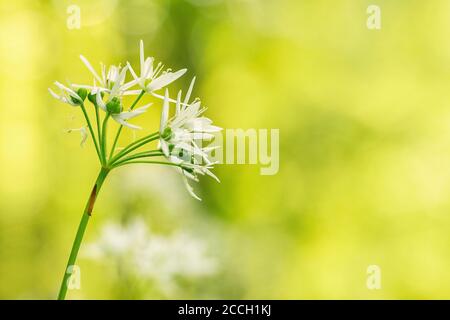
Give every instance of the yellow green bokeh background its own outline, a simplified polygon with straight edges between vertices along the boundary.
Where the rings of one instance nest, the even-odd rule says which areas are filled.
[[[130,288],[106,266],[81,258],[82,288],[67,295],[73,299],[144,298],[223,298],[268,299],[341,298],[345,299],[450,298],[450,70],[450,3],[445,0],[418,1],[302,0],[165,0],[23,1],[1,1],[0,7],[0,299],[53,299],[56,295],[80,215],[98,170],[93,144],[79,145],[79,136],[64,130],[82,125],[81,111],[53,100],[46,89],[55,81],[91,82],[91,76],[77,56],[84,54],[96,67],[100,61],[111,65],[129,61],[137,66],[139,39],[145,40],[146,52],[175,69],[186,67],[190,70],[177,86],[187,87],[191,76],[197,75],[196,93],[208,107],[207,115],[223,128],[280,128],[280,171],[274,176],[261,176],[257,165],[218,165],[215,171],[223,183],[219,184],[204,178],[195,188],[204,199],[201,203],[187,196],[180,179],[168,168],[150,167],[124,168],[112,173],[98,200],[85,240],[92,241],[106,221],[122,220],[136,213],[145,217],[157,232],[189,230],[207,243],[221,267],[216,276],[180,283],[182,289],[171,295],[154,290],[144,294]],[[382,14],[382,30],[369,30],[366,26],[368,5],[379,4]],[[383,273],[381,290],[369,290],[366,285],[368,265],[378,265]],[[73,3],[81,8],[81,29],[67,29],[67,7]],[[153,131],[158,126],[160,105],[156,105],[137,123]],[[139,169],[138,179],[147,179],[142,187],[127,188],[124,182]],[[133,139],[129,131],[124,139]]]

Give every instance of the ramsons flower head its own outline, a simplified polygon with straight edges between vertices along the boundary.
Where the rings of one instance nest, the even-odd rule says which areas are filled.
[[[201,102],[197,99],[190,103],[188,103],[195,79],[194,78],[183,103],[181,101],[181,90],[178,94],[176,105],[175,115],[169,119],[169,102],[168,90],[166,90],[162,111],[160,127],[160,148],[168,160],[179,165],[179,169],[183,175],[184,182],[190,194],[197,199],[201,200],[194,192],[187,179],[198,182],[198,175],[208,175],[218,181],[220,180],[209,170],[213,168],[214,163],[209,159],[209,154],[215,147],[203,147],[204,141],[211,141],[214,137],[214,133],[223,130],[220,127],[213,125],[211,119],[202,116],[206,108],[201,106]]]
[[[67,86],[65,86],[59,82],[57,80],[54,85],[59,88],[60,94],[56,94],[51,88],[48,89],[51,95],[62,102],[73,106],[79,106],[85,99],[87,95],[87,91],[83,88],[79,88],[77,89],[71,85]]]
[[[94,85],[89,85],[77,84],[73,85],[76,87],[88,89],[90,90],[92,94],[96,94],[98,92],[105,92],[109,93],[113,96],[124,95],[131,95],[135,93],[135,91],[129,89],[138,83],[134,80],[125,83],[126,75],[129,67],[128,65],[122,68],[121,66],[111,65],[108,69],[104,64],[100,63],[101,69],[101,77],[95,70],[87,59],[82,55],[79,57],[94,77]]]
[[[102,166],[111,169],[115,167],[133,163],[155,163],[175,166],[182,174],[184,182],[190,194],[197,199],[201,199],[193,191],[187,180],[198,181],[198,175],[209,175],[218,181],[217,177],[211,172],[215,163],[210,158],[210,153],[214,148],[207,146],[214,139],[214,134],[222,129],[212,124],[211,120],[203,115],[206,109],[201,103],[200,99],[191,99],[195,78],[193,78],[183,99],[180,90],[175,100],[169,96],[168,86],[185,74],[187,70],[183,68],[173,72],[161,63],[155,64],[155,58],[145,56],[143,40],[139,43],[139,69],[134,69],[128,61],[123,68],[121,64],[108,66],[100,62],[100,72],[97,72],[90,62],[81,54],[80,59],[90,72],[93,78],[92,84],[76,84],[64,85],[59,82],[54,82],[60,93],[49,89],[52,96],[61,101],[73,106],[80,106],[87,122],[83,127],[88,129],[93,141]],[[119,142],[119,137],[123,127],[134,129],[142,129],[129,121],[144,113],[153,104],[137,105],[141,98],[146,95],[163,100],[159,130],[141,138],[116,152],[116,146]],[[120,125],[110,151],[107,150],[109,117]],[[158,149],[142,152],[136,150],[157,139],[159,143]],[[90,120],[89,115],[90,111],[85,105],[86,101],[91,103],[95,108],[95,122]],[[136,100],[129,106],[124,106],[124,96],[137,95]],[[153,161],[153,157],[163,156],[169,162]],[[166,88],[164,95],[154,92]],[[175,106],[174,112],[169,112],[170,104]]]

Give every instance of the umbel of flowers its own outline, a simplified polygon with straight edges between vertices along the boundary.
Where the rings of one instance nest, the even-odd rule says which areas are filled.
[[[179,171],[189,193],[196,199],[201,200],[194,192],[189,180],[197,182],[200,175],[207,175],[219,181],[211,171],[215,163],[211,162],[209,154],[213,148],[207,146],[221,128],[213,125],[211,120],[202,115],[206,109],[198,98],[191,99],[195,78],[193,78],[185,94],[180,90],[175,98],[170,98],[168,86],[185,74],[187,70],[183,69],[174,72],[165,68],[162,63],[155,64],[155,58],[145,56],[143,40],[140,44],[140,68],[135,70],[128,61],[124,67],[112,65],[108,67],[100,63],[100,71],[96,70],[84,56],[79,56],[93,76],[92,84],[65,84],[54,82],[58,92],[49,88],[50,94],[60,101],[76,108],[80,108],[87,125],[79,130],[85,133],[87,129],[92,140],[101,168],[84,210],[72,248],[59,292],[58,299],[65,299],[70,274],[68,271],[75,263],[85,230],[92,213],[97,196],[104,181],[111,170],[130,164],[155,164],[172,166]],[[149,95],[162,102],[160,125],[154,132],[148,132],[138,139],[119,149],[118,142],[123,129],[140,130],[141,128],[129,121],[147,111],[151,104],[139,106],[139,102],[145,95]],[[109,127],[113,122],[117,123],[112,146],[107,143],[110,132]],[[123,103],[123,96],[136,96],[133,103],[127,107]],[[92,120],[89,116],[88,108],[93,108],[95,116]],[[152,142],[157,141],[156,147]]]

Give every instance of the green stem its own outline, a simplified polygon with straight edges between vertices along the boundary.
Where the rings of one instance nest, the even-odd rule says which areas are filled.
[[[113,167],[117,166],[126,161],[137,159],[152,157],[162,156],[164,155],[161,151],[157,150],[152,150],[152,151],[137,153],[127,157],[123,158],[123,159],[111,164]]]
[[[105,118],[104,117],[102,132],[102,145],[101,149],[103,162],[102,163],[104,166],[106,163],[106,159],[107,137],[107,123],[110,116],[110,114],[108,111]]]
[[[183,166],[182,165],[169,162],[159,161],[145,161],[141,160],[139,161],[128,161],[121,163],[114,167],[117,167],[129,164],[157,164],[173,166],[180,167],[182,168]]]
[[[123,128],[123,125],[119,125],[121,126],[119,127],[114,140],[109,156],[109,159],[111,159],[114,153],[119,137]]]
[[[118,128],[112,147],[109,156],[110,160],[113,155],[117,144],[117,143],[123,127],[123,125],[122,125]],[[130,110],[133,110],[136,105],[145,93],[145,90],[142,90],[141,92],[133,103],[130,108]]]
[[[58,300],[64,300],[68,289],[68,282],[70,278],[71,274],[71,270],[75,264],[78,253],[85,231],[95,203],[97,197],[102,185],[110,170],[102,167],[90,195],[83,213],[72,247],[65,272],[62,281],[60,289],[58,296]]]
[[[81,103],[80,106],[83,112],[85,118],[87,122],[89,130],[90,130],[91,136],[93,140],[95,147],[96,151],[100,161],[102,160],[101,155],[99,147],[91,124],[87,113],[85,107],[83,103]],[[99,138],[100,140],[100,137]]]
[[[159,138],[159,132],[154,132],[156,133],[151,134],[140,139],[134,142],[121,151],[109,161],[109,163],[113,163],[115,162],[127,154],[146,144]]]
[[[131,109],[132,111],[138,102],[142,97],[145,93],[145,90],[142,90],[141,92],[133,103],[130,108],[130,111]]]
[[[95,103],[94,108],[95,106],[96,117],[97,131],[99,142],[100,145],[101,143],[101,132],[100,121],[99,108]]]

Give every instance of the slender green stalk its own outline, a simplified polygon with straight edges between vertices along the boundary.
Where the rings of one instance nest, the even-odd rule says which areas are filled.
[[[138,102],[142,97],[145,93],[145,90],[142,90],[141,92],[133,103],[130,107],[130,111],[131,109],[132,111]]]
[[[123,128],[123,124],[122,126],[121,124],[117,131],[112,147],[109,155],[109,159],[111,159],[114,154],[115,149],[120,135]]]
[[[140,159],[144,158],[153,157],[163,156],[164,155],[161,151],[157,150],[153,150],[151,151],[138,153],[124,158],[121,161],[120,158],[117,162],[111,163],[112,167],[119,165],[124,162],[136,159]]]
[[[111,113],[107,112],[103,122],[102,133],[102,137],[101,142],[102,142],[101,146],[102,158],[102,164],[105,165],[107,161],[106,158],[107,140],[107,123]]]
[[[137,161],[127,161],[115,166],[116,167],[118,167],[129,164],[157,164],[173,166],[179,167],[183,167],[182,165],[169,162],[159,161],[148,161],[141,160]]]
[[[72,247],[65,272],[62,281],[58,297],[59,300],[64,300],[68,289],[68,282],[71,275],[70,269],[75,265],[78,253],[84,234],[94,206],[95,202],[100,190],[102,185],[110,170],[102,167],[90,195],[83,213]]]
[[[93,130],[92,126],[85,108],[84,103],[81,103],[80,106],[83,112],[85,118],[87,122],[89,130],[91,134],[95,147],[97,154],[100,160],[102,159],[98,143]],[[100,137],[99,138],[100,140]]]
[[[121,124],[117,131],[112,147],[110,152],[109,156],[110,160],[114,154],[115,149],[120,135],[123,127]],[[133,103],[130,108],[130,110],[133,110],[136,105],[145,93],[145,90],[142,90],[141,92]]]
[[[99,140],[99,144],[101,144],[101,132],[100,121],[99,108],[97,104],[94,104],[96,117],[97,131],[98,138]]]
[[[118,153],[114,158],[121,155],[125,152],[132,147],[133,147],[138,144],[150,138],[154,138],[155,136],[159,137],[159,132],[157,131],[143,137],[131,143]]]
[[[114,158],[110,159],[109,163],[113,163],[127,154],[146,144],[159,138],[159,132],[154,132],[156,133],[151,134],[136,141],[132,143],[113,157]]]

